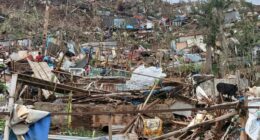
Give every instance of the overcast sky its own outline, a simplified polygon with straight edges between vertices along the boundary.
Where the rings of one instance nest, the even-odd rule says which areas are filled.
[[[251,2],[256,5],[260,5],[260,0],[248,0],[246,1]],[[163,1],[168,1],[173,3],[177,3],[181,0],[165,0]],[[193,1],[197,1],[195,0],[190,0]],[[183,1],[187,1],[189,0],[185,0]]]

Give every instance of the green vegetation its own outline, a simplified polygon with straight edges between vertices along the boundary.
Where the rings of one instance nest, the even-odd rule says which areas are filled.
[[[92,137],[93,135],[93,131],[82,129],[67,129],[61,132],[62,135],[73,136],[88,137]],[[105,133],[99,130],[95,130],[95,134],[94,137],[97,137],[106,135]]]
[[[5,125],[5,120],[0,119],[0,133],[3,133]]]
[[[7,86],[4,84],[6,83],[0,82],[0,92],[3,93],[7,90]]]
[[[199,63],[191,63],[189,64],[183,64],[178,67],[177,66],[177,71],[181,72],[182,73],[186,73],[187,74],[192,72],[201,71],[202,65]]]

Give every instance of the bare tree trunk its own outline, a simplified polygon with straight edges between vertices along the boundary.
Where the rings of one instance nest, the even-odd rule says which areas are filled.
[[[225,35],[224,28],[224,16],[223,11],[222,9],[218,9],[217,13],[219,18],[219,22],[220,38],[221,42],[222,52],[220,56],[219,69],[220,67],[220,76],[223,77],[224,77],[227,71],[227,55],[228,47]]]

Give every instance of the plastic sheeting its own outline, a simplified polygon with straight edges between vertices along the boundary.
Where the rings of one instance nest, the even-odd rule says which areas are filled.
[[[35,123],[30,125],[29,127],[29,131],[24,135],[24,139],[27,140],[47,140],[48,138],[49,129],[51,120],[51,116],[49,115],[45,117]],[[11,131],[10,137],[9,140],[17,140],[16,135]]]
[[[257,120],[257,114],[258,110],[256,109],[250,109],[249,111],[249,115],[248,119],[246,123],[245,130],[249,137],[253,140],[259,140],[260,138],[260,120]],[[255,102],[252,101],[248,103],[248,106],[260,106],[260,102],[255,101]]]
[[[162,68],[152,67],[147,67],[147,68],[143,65],[140,66],[134,70],[132,75],[129,81],[126,82],[126,87],[131,90],[135,90],[146,89],[151,86],[153,86],[156,80],[158,80],[158,78],[162,78],[166,77],[166,74],[162,72]],[[152,78],[155,77],[157,78]],[[153,77],[150,77],[151,76]]]
[[[47,140],[48,138],[49,129],[51,120],[50,113],[45,111],[34,110],[30,109],[23,105],[19,105],[15,104],[10,123],[11,130],[9,140],[16,140],[18,139],[17,136],[21,139],[28,140]]]

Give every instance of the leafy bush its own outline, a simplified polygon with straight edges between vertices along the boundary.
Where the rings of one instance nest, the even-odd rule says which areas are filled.
[[[3,92],[7,91],[7,86],[4,84],[6,83],[0,82],[0,93],[5,93]]]

